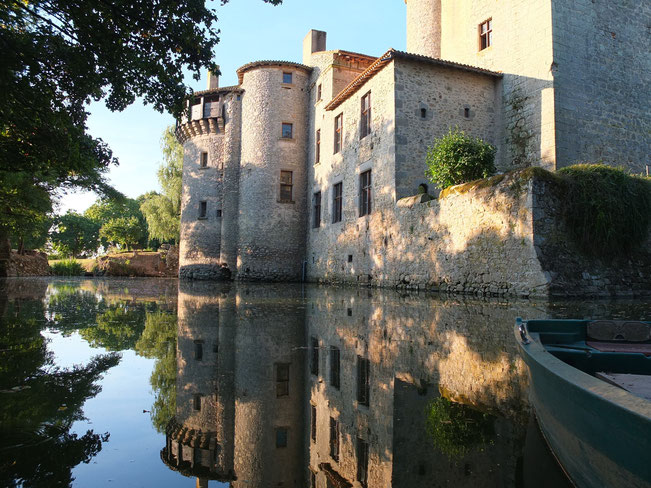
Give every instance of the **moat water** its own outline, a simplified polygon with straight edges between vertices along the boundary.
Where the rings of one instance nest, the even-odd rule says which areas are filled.
[[[30,279],[0,280],[0,486],[150,487],[232,486],[237,487],[508,487],[569,486],[540,436],[527,400],[527,370],[516,351],[512,328],[515,317],[573,317],[651,319],[651,305],[641,301],[592,301],[572,302],[473,300],[419,293],[297,285],[207,284],[154,279]]]

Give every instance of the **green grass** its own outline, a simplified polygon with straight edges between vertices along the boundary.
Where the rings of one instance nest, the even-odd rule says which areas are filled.
[[[51,263],[50,266],[53,274],[59,276],[81,276],[85,275],[86,270],[80,262],[74,259],[64,259]]]

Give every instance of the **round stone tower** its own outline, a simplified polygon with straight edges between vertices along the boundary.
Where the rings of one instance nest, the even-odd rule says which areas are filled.
[[[407,7],[407,51],[413,53],[436,58],[440,58],[441,52],[441,0],[405,0]]]
[[[237,87],[219,88],[216,75],[209,74],[209,89],[194,94],[194,98],[190,101],[189,114],[179,121],[176,134],[184,149],[183,172],[183,184],[181,208],[181,232],[179,262],[179,274],[181,278],[204,279],[217,279],[230,277],[227,269],[234,270],[236,263],[236,244],[239,165],[241,122],[241,89]]]
[[[300,280],[305,247],[306,191],[306,164],[308,131],[308,87],[311,68],[297,63],[270,61],[261,61],[245,65],[238,70],[240,86],[244,91],[242,98],[242,134],[239,182],[239,221],[237,278],[245,280]]]

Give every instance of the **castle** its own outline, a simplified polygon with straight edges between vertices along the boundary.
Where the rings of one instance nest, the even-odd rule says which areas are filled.
[[[195,93],[188,116],[178,122],[177,135],[184,147],[180,258],[181,278],[210,279],[345,281],[382,284],[408,281],[436,288],[441,282],[484,283],[493,269],[467,271],[462,278],[446,275],[445,266],[454,239],[456,225],[483,227],[487,222],[460,221],[459,203],[445,203],[434,213],[404,214],[409,198],[427,186],[424,161],[428,145],[455,126],[496,146],[498,171],[537,166],[552,170],[583,161],[623,165],[640,174],[651,153],[651,121],[648,86],[651,79],[651,59],[648,55],[648,25],[651,21],[651,6],[648,2],[585,0],[407,0],[407,53],[391,49],[379,57],[326,48],[326,32],[311,30],[303,41],[303,64],[283,61],[257,61],[238,68],[238,86],[219,87],[218,76],[209,76],[209,89]],[[496,233],[498,241],[507,235],[528,249],[520,261],[530,283],[552,280],[538,264],[532,231],[536,213],[530,202],[528,220],[520,216]],[[427,239],[404,241],[405,236],[428,219],[445,225],[445,232],[429,228]],[[433,241],[441,243],[427,262],[413,257]],[[441,269],[436,276],[417,270],[426,265]],[[467,259],[472,235],[463,247]],[[487,245],[479,235],[483,253]],[[502,274],[491,281],[502,283]]]

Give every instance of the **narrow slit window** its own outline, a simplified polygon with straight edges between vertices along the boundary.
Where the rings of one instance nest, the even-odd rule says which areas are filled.
[[[316,192],[314,195],[314,200],[313,223],[313,227],[316,228],[320,227],[321,221],[321,192]]]
[[[334,387],[338,389],[340,388],[340,351],[338,347],[332,346],[330,350],[330,384]]]
[[[358,437],[356,444],[357,470],[357,481],[359,481],[362,486],[366,487],[368,480],[368,467],[369,447],[369,443]]]
[[[335,462],[339,462],[339,423],[335,418],[330,417],[330,456]]]
[[[427,117],[427,109],[425,108],[421,108],[420,110],[421,118],[424,119]]]
[[[371,213],[371,169],[360,174],[360,183],[359,206],[359,217],[367,215]]]
[[[276,396],[280,397],[289,396],[289,369],[290,365],[286,363],[276,363]]]
[[[317,101],[323,100],[322,99],[322,85],[320,84],[318,84],[317,89]]]
[[[340,152],[342,148],[343,134],[343,113],[335,117],[334,138],[334,155]]]
[[[489,19],[479,25],[479,51],[484,50],[492,45],[492,19]]]
[[[292,203],[292,196],[293,182],[292,171],[281,171],[280,180],[280,202],[285,203]]]
[[[311,337],[311,359],[310,364],[311,374],[317,376],[319,372],[319,345],[317,337]]]
[[[335,223],[340,222],[342,219],[342,184],[341,182],[334,185],[333,190],[333,215],[332,222]]]
[[[200,167],[203,168],[207,168],[208,164],[208,154],[207,152],[203,152],[201,153],[200,162]]]
[[[207,216],[207,201],[200,201],[199,210],[199,218],[201,219],[205,219]]]
[[[201,409],[201,394],[194,394],[193,397],[193,407],[195,411],[200,411]]]
[[[464,118],[468,119],[469,117],[470,119],[470,108],[466,107],[465,109],[464,107]]]
[[[194,351],[194,359],[198,361],[202,361],[203,357],[203,341],[194,341],[195,350]]]
[[[358,356],[357,359],[357,399],[360,404],[367,406],[369,406],[370,390],[370,363],[369,359]]]
[[[315,164],[316,164],[320,163],[321,145],[321,131],[320,129],[316,131],[315,144]]]
[[[316,443],[317,433],[317,410],[315,405],[311,405],[311,440]]]
[[[361,120],[360,135],[360,139],[365,137],[370,134],[371,130],[371,92],[369,92],[361,98]]]

